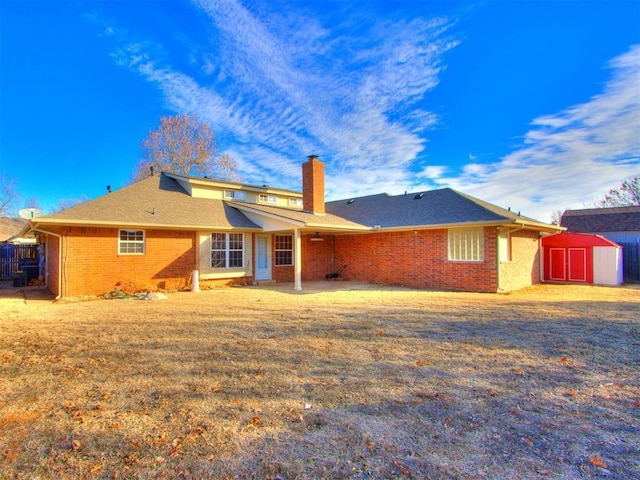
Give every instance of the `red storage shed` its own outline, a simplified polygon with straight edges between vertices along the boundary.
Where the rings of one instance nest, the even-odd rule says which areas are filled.
[[[615,243],[599,235],[564,232],[542,238],[543,270],[543,281],[552,282],[561,282],[582,283],[606,285],[622,285],[622,247]]]

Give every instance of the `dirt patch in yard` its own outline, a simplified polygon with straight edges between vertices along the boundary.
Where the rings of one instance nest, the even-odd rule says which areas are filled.
[[[423,291],[339,282],[309,285],[299,294],[287,286],[243,287],[168,294],[162,301],[88,299],[56,302],[40,289],[0,289],[0,478],[254,478],[258,479],[507,478],[639,478],[640,462],[640,287],[542,285],[505,295]]]

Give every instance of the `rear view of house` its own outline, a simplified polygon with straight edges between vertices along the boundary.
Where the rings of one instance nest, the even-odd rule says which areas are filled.
[[[195,270],[201,282],[250,284],[263,281],[293,282],[295,290],[302,290],[302,281],[323,280],[327,274],[347,265],[343,278],[368,282],[426,288],[485,292],[510,291],[540,282],[539,239],[545,233],[561,231],[561,227],[545,224],[448,188],[394,196],[383,194],[324,202],[324,163],[312,155],[302,166],[303,192],[162,173],[55,214],[33,219],[26,230],[36,233],[45,248],[47,286],[60,297],[104,293],[120,282],[148,289],[186,288]]]

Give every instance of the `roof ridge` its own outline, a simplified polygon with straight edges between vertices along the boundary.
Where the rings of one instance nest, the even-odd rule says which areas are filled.
[[[575,215],[575,216],[582,215],[598,214],[613,213],[624,213],[636,211],[640,211],[640,205],[627,205],[629,206],[609,207],[596,207],[581,209],[566,209],[563,215],[569,214],[570,216]]]
[[[352,200],[357,200],[376,197],[381,197],[385,196],[391,198],[403,197],[407,197],[414,196],[421,193],[425,194],[430,193],[434,193],[446,190],[454,190],[449,187],[443,187],[438,189],[426,190],[417,190],[412,192],[406,191],[404,193],[396,194],[392,194],[388,192],[383,192],[379,193],[360,196],[355,196],[345,197],[340,199],[328,201],[325,203],[339,203]]]

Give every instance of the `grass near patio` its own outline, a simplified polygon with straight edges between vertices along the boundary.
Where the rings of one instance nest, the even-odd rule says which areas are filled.
[[[363,479],[406,478],[514,479],[640,478],[640,288],[542,285],[505,295],[421,291],[335,282],[339,290],[323,288],[296,293],[282,287],[246,287],[169,294],[167,301],[107,300],[53,302],[30,289],[0,291],[0,478],[30,479],[35,478],[150,478]]]

